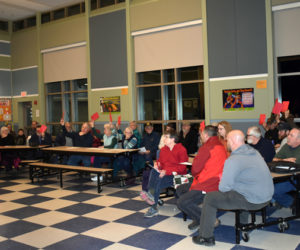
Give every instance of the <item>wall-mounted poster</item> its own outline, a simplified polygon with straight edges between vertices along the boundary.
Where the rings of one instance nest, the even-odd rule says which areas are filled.
[[[100,97],[100,112],[120,112],[120,96],[116,96],[114,97]]]
[[[254,89],[252,88],[245,88],[243,89],[233,89],[223,90],[223,109],[226,111],[236,111],[243,110],[241,111],[249,110],[253,110],[254,108]]]
[[[0,121],[11,121],[12,119],[11,104],[11,100],[9,99],[0,99]]]

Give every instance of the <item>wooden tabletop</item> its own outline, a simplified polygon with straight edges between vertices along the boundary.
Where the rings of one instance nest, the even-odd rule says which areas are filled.
[[[16,150],[14,151],[21,150],[19,151],[25,150],[29,150],[40,149],[45,148],[50,146],[46,145],[32,146],[34,147],[30,146],[24,145],[9,145],[7,146],[0,146],[0,151],[12,151]]]
[[[77,147],[61,146],[57,146],[59,147],[54,147],[44,148],[43,151],[51,152],[55,153],[72,154],[94,155],[97,156],[114,156],[122,154],[134,153],[139,151],[139,149],[109,149],[105,148],[85,147]]]

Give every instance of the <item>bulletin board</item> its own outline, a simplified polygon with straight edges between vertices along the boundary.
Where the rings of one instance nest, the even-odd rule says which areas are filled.
[[[7,121],[11,121],[12,119],[12,112],[11,103],[11,99],[0,99],[0,122]]]

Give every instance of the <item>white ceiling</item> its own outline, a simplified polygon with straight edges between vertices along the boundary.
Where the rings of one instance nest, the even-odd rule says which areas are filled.
[[[45,12],[63,7],[72,5],[83,1],[85,0],[0,0],[0,21],[14,21],[22,19],[33,16],[38,12]]]

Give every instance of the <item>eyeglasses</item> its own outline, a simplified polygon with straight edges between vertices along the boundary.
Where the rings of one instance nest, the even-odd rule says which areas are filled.
[[[245,136],[249,137],[250,136],[254,136],[250,134],[248,134]]]

